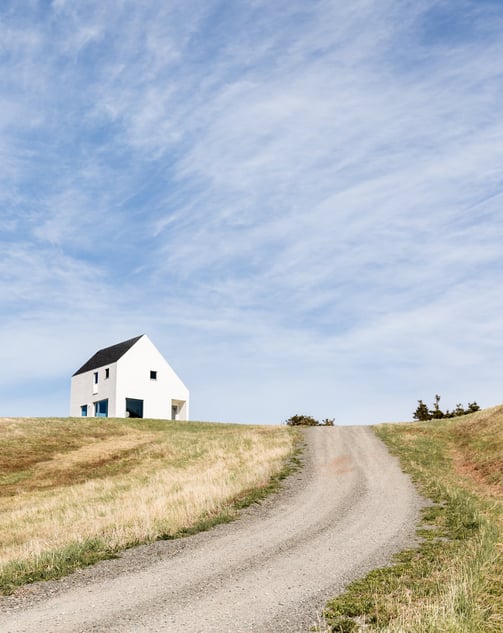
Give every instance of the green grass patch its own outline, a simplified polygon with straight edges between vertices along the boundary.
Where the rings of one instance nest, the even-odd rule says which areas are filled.
[[[17,587],[34,582],[61,578],[81,568],[100,561],[117,557],[117,552],[112,550],[102,539],[90,539],[85,541],[72,543],[65,547],[52,551],[44,552],[33,560],[28,561],[22,560],[11,561],[5,565],[0,576],[0,591],[6,595],[12,593]]]
[[[404,471],[411,475],[421,494],[433,502],[423,510],[421,524],[418,529],[419,547],[397,554],[393,566],[373,571],[363,578],[351,583],[343,594],[330,601],[326,609],[326,631],[333,633],[379,632],[396,633],[498,633],[503,630],[503,562],[502,557],[503,515],[500,465],[503,442],[503,407],[498,407],[459,418],[410,424],[382,425],[375,427],[376,433],[399,458]]]

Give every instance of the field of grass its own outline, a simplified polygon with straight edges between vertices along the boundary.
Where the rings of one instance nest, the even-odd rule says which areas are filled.
[[[326,611],[326,631],[332,633],[382,632],[394,633],[500,633],[503,629],[503,408],[499,406],[458,418],[409,424],[381,425],[374,429],[400,461],[404,470],[410,473],[420,492],[433,503],[423,511],[423,524],[417,533],[421,538],[419,548],[399,553],[394,566],[374,571],[364,578],[351,584],[345,593],[330,602]]]
[[[126,547],[163,538],[173,538],[233,518],[240,507],[257,498],[281,476],[295,451],[295,432],[288,427],[250,426],[206,423],[80,418],[59,419],[0,419],[0,591],[9,592],[15,587],[35,580],[59,577],[80,566],[110,557]]]

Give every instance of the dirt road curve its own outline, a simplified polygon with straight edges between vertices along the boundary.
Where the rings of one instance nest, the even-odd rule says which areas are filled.
[[[389,560],[392,553],[411,543],[421,501],[407,478],[369,428],[363,427],[310,428],[306,432],[305,470],[292,477],[281,494],[246,512],[238,521],[186,539],[159,543],[131,550],[118,560],[105,562],[58,582],[40,583],[21,596],[5,598],[0,601],[0,632],[7,633],[63,632],[152,633],[308,633],[326,599],[342,590],[348,581]]]

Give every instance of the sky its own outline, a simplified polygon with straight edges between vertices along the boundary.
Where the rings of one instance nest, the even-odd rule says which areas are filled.
[[[430,404],[438,392],[442,409],[477,401],[482,408],[503,402],[503,1],[497,0],[241,0],[230,2],[215,0],[53,0],[1,0],[0,19],[0,416],[68,416],[71,375],[98,349],[146,333],[191,391],[191,419],[278,425],[293,414],[305,414],[344,425],[410,420],[420,398]]]

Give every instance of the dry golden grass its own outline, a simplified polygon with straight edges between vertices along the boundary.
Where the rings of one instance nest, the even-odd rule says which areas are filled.
[[[228,511],[234,501],[254,489],[265,486],[282,468],[293,451],[295,437],[289,428],[198,423],[80,419],[0,419],[0,568],[5,577],[3,583],[4,589],[25,579],[45,577],[39,568],[54,558],[52,554],[64,551],[78,543],[85,551],[87,543],[109,553],[134,544],[172,536]]]
[[[483,490],[484,494],[490,496],[503,497],[503,407],[495,406],[459,419],[458,423],[452,428],[452,452],[454,459],[454,464],[459,473],[473,480],[473,485]]]

